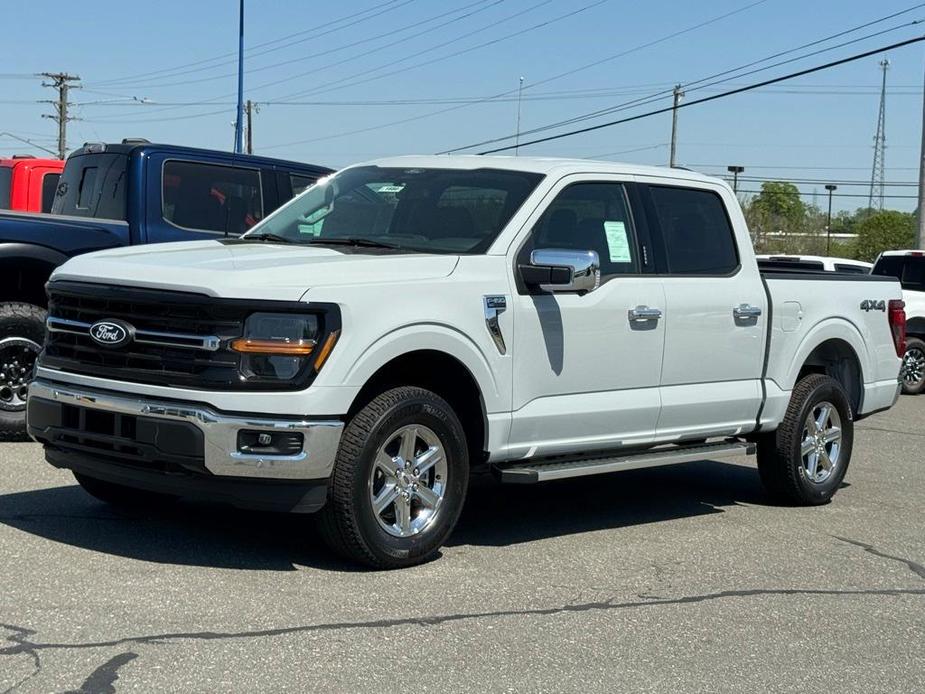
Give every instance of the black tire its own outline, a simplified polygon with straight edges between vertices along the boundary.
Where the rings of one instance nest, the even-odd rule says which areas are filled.
[[[25,377],[27,383],[31,378],[36,355],[30,345],[36,345],[40,347],[44,344],[46,311],[38,306],[17,302],[0,303],[0,435],[0,441],[26,440],[26,415],[25,408],[18,393],[14,396],[14,389],[19,390],[18,378]],[[6,357],[21,363],[5,372],[3,367]],[[32,361],[28,364],[21,362],[23,356]]]
[[[176,498],[169,495],[138,489],[106,481],[74,472],[74,477],[83,489],[98,500],[111,505],[124,508],[133,508],[159,506],[172,502]]]
[[[826,375],[813,374],[803,378],[796,384],[783,420],[778,429],[763,436],[758,445],[758,467],[762,483],[768,493],[777,501],[795,505],[821,505],[829,502],[842,483],[850,461],[853,442],[853,413],[847,394],[841,384]],[[801,455],[806,419],[823,402],[832,403],[840,420],[841,438],[837,464],[826,480],[817,482],[810,480]]]
[[[925,341],[915,337],[908,337],[906,345],[906,350],[903,361],[903,369],[902,392],[909,395],[920,395],[925,389]],[[907,376],[907,369],[914,369],[914,375],[910,380]]]
[[[397,569],[422,563],[434,558],[454,528],[465,501],[469,474],[468,450],[463,427],[449,404],[431,391],[415,387],[398,387],[380,394],[353,416],[344,429],[330,484],[328,501],[319,514],[319,531],[333,550],[348,560],[379,569]],[[418,534],[405,537],[395,537],[382,528],[373,509],[369,486],[376,454],[398,430],[409,425],[425,426],[436,435],[446,455],[446,488],[441,505],[432,522]]]

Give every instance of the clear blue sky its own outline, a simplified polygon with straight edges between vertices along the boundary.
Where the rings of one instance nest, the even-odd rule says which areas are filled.
[[[663,92],[676,83],[689,83],[915,6],[911,0],[873,3],[856,0],[710,0],[705,2],[596,0],[344,0],[337,3],[247,0],[246,96],[261,104],[254,124],[255,152],[337,166],[390,154],[435,152],[515,132],[518,77],[525,77],[521,127],[526,130]],[[190,0],[61,2],[57,0],[3,3],[4,65],[0,74],[0,129],[55,148],[55,123],[40,116],[51,108],[35,101],[55,96],[29,73],[64,70],[80,75],[84,88],[72,94],[78,120],[69,125],[69,145],[133,136],[228,150],[233,142],[235,64],[237,21],[237,0]],[[879,55],[773,87],[680,111],[679,163],[710,172],[724,172],[727,164],[743,164],[747,176],[818,180],[800,187],[825,204],[822,181],[869,181],[879,96]],[[917,180],[925,43],[889,53],[886,180],[899,183]],[[671,116],[667,114],[525,149],[521,153],[604,158],[655,164],[667,163]],[[925,23],[896,29],[850,45],[696,92],[699,97],[925,33]],[[776,59],[782,60],[925,18],[925,6],[829,42]],[[836,210],[866,205],[867,187],[842,184],[837,192],[862,196],[836,198]],[[38,151],[0,136],[0,153]],[[617,114],[627,115],[671,104],[670,92],[642,108]],[[913,198],[890,198],[887,206],[912,210]],[[460,105],[442,100],[474,100],[507,92],[509,97]],[[913,196],[916,188],[892,186],[888,194]]]

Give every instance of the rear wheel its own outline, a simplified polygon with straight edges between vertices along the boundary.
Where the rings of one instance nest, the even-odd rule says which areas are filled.
[[[399,387],[385,392],[375,398],[349,421],[344,431],[333,474],[328,502],[319,515],[320,529],[328,544],[343,557],[379,569],[401,568],[425,562],[435,556],[455,526],[465,499],[469,473],[467,446],[463,428],[451,407],[435,393],[416,387]]]
[[[41,351],[45,336],[45,310],[40,307],[25,303],[11,302],[0,305],[0,440],[22,440],[26,438],[25,410],[29,384],[33,378],[36,359]]]
[[[762,482],[768,492],[779,501],[801,505],[815,505],[827,503],[837,491],[846,473],[852,451],[853,437],[853,416],[846,392],[838,382],[828,376],[812,374],[799,381],[794,389],[784,418],[777,430],[768,434],[759,442],[758,467]]]
[[[925,391],[925,341],[918,338],[909,337],[907,341],[906,351],[903,358],[902,373],[902,390],[904,394],[917,395]]]

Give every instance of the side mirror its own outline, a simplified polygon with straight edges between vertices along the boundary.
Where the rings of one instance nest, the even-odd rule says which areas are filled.
[[[565,249],[546,248],[534,250],[531,254],[529,265],[521,265],[520,270],[523,281],[527,286],[539,288],[544,291],[558,292],[586,293],[598,288],[600,281],[600,263],[598,254],[594,251],[585,251]]]

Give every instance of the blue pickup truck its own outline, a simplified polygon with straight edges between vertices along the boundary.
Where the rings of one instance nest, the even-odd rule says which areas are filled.
[[[46,300],[44,286],[52,271],[71,257],[93,251],[131,245],[237,236],[332,170],[325,167],[248,155],[151,143],[144,140],[125,140],[117,144],[87,144],[70,155],[58,184],[50,214],[0,212],[0,439],[21,437],[25,431],[25,400],[36,357],[44,340]]]

